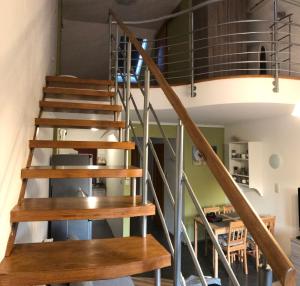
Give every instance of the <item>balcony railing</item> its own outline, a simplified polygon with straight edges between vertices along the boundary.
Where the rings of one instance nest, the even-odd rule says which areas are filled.
[[[215,25],[203,25],[195,27],[195,13],[208,5],[203,3],[186,10],[170,15],[151,20],[132,22],[125,22],[125,24],[136,26],[155,22],[159,22],[161,26],[168,25],[172,21],[178,26],[188,23],[185,28],[180,28],[185,32],[173,34],[170,32],[163,36],[159,36],[153,39],[147,39],[147,53],[158,66],[169,84],[191,84],[191,97],[196,95],[194,83],[199,80],[240,75],[270,75],[274,77],[273,87],[274,92],[279,92],[279,76],[300,76],[300,58],[297,54],[300,46],[300,25],[293,21],[293,13],[277,18],[277,1],[274,0],[273,13],[273,19],[241,19],[219,22]],[[151,84],[157,83],[153,75],[150,80]],[[209,5],[216,5],[221,0],[215,0]],[[138,80],[143,80],[143,72]],[[119,71],[124,68],[119,65]],[[110,67],[115,68],[114,62]],[[120,62],[123,56],[119,55]],[[145,69],[145,64],[140,68]],[[131,66],[134,71],[136,66]]]

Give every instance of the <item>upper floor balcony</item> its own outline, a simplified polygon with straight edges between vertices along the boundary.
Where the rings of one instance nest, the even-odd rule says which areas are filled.
[[[195,121],[199,123],[218,124],[235,119],[239,120],[263,117],[269,117],[291,112],[294,106],[299,100],[298,92],[300,85],[299,77],[300,73],[300,25],[296,22],[300,11],[300,7],[282,1],[280,5],[275,1],[248,1],[201,1],[193,1],[194,6],[188,6],[188,1],[183,1],[176,11],[171,15],[138,22],[130,21],[124,22],[130,25],[137,35],[143,47],[155,62],[166,79],[172,86]],[[111,51],[112,55],[110,64],[113,77],[117,75],[122,83],[121,75],[125,68],[128,52],[127,39],[112,28]],[[152,91],[150,97],[152,103],[155,109],[160,111],[162,120],[170,121],[176,120],[167,100],[163,95],[163,91],[157,87],[155,79],[151,78]],[[141,87],[144,83],[144,72],[145,66],[138,52],[131,48],[131,80]],[[160,28],[155,35],[145,34],[142,28],[151,23],[159,23]],[[121,42],[117,53],[114,45],[117,37]],[[137,106],[142,109],[142,97],[137,97]],[[133,93],[137,94],[141,91],[137,88],[133,88]]]

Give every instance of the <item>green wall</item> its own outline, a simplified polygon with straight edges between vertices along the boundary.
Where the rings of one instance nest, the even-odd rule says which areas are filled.
[[[225,204],[227,201],[226,197],[224,193],[206,165],[193,165],[192,158],[192,142],[189,136],[185,132],[184,137],[184,169],[197,196],[202,207],[214,205]],[[206,127],[201,127],[200,129],[211,145],[217,146],[217,152],[219,157],[223,160],[224,158],[224,128]],[[189,236],[193,241],[194,233],[194,227],[193,218],[197,213],[187,192],[185,190],[184,203],[184,210],[185,212],[184,219]],[[163,128],[168,138],[176,138],[176,125],[164,125]],[[149,136],[152,138],[162,138],[161,134],[157,125],[150,125],[149,130]],[[143,137],[143,128],[139,125],[134,125],[135,134],[139,137]],[[128,226],[127,233],[129,233],[129,224]]]
[[[193,165],[192,158],[192,148],[193,144],[189,136],[185,133],[184,140],[184,169],[188,177],[194,191],[202,207],[208,206],[225,204],[227,201],[226,197],[223,191],[209,169],[206,164],[202,165]],[[216,128],[202,127],[200,129],[211,145],[216,146],[217,148],[217,153],[221,160],[224,161],[224,128]],[[187,191],[185,191],[185,214],[184,218],[186,227],[190,238],[193,240],[194,236],[194,216],[198,214],[191,200]]]

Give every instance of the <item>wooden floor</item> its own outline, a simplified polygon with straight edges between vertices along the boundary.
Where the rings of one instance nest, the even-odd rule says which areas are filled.
[[[146,286],[155,285],[154,279],[152,278],[134,277],[132,278],[135,286]],[[172,286],[174,281],[166,279],[162,279],[161,282],[161,286]]]

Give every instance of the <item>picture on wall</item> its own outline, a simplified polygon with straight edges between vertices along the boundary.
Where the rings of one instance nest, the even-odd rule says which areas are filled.
[[[196,147],[196,146],[193,145],[192,148],[192,161],[193,165],[205,165],[206,163],[205,159],[203,155]],[[210,146],[212,147],[216,154],[217,154],[217,146],[215,145]]]

